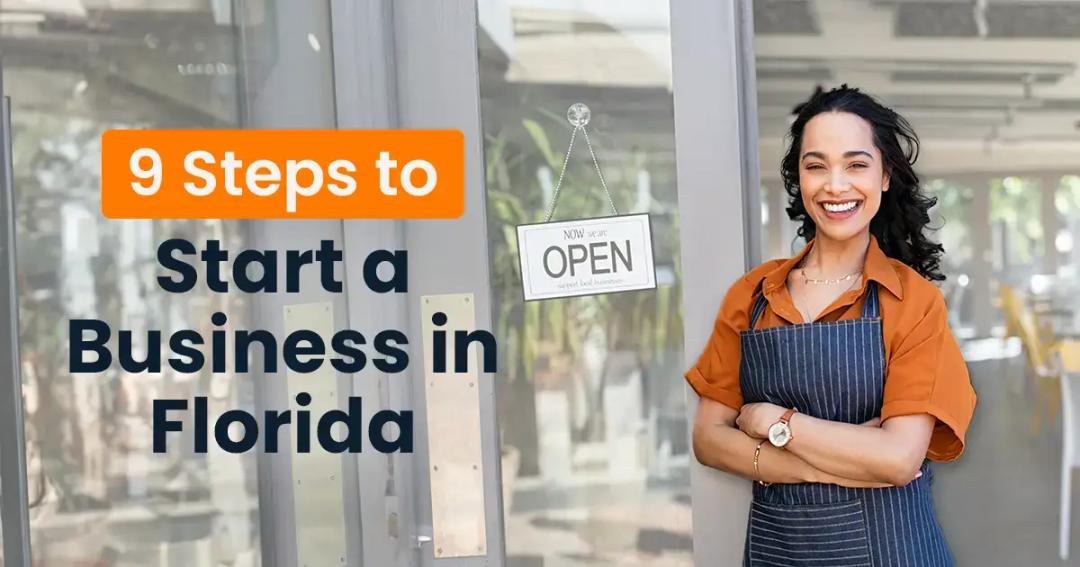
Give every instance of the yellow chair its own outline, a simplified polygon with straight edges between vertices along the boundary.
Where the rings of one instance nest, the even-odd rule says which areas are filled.
[[[1001,304],[1005,317],[1007,335],[1020,337],[1027,365],[1028,375],[1031,379],[1035,393],[1035,407],[1032,413],[1031,430],[1033,435],[1038,435],[1041,431],[1043,416],[1050,423],[1056,422],[1060,404],[1059,398],[1060,394],[1058,383],[1061,371],[1054,363],[1052,355],[1041,329],[1036,315],[1027,308],[1019,294],[1011,286],[1001,285]]]
[[[1020,327],[1019,322],[1020,314],[1023,310],[1023,305],[1022,301],[1013,288],[1010,285],[1000,284],[1000,291],[1001,295],[1000,300],[1001,307],[1005,317],[1006,328],[1005,326],[1006,336],[1020,336]]]
[[[1052,351],[1059,356],[1063,371],[1068,374],[1080,374],[1080,341],[1076,340],[1069,340],[1056,343],[1052,347]]]

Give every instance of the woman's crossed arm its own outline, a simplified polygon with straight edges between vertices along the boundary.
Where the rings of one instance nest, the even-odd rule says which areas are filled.
[[[785,451],[803,460],[813,467],[831,474],[862,481],[881,482],[896,486],[904,486],[916,478],[927,452],[936,419],[928,414],[897,416],[873,427],[824,420],[796,412],[789,423],[793,436],[785,447]],[[753,403],[742,406],[735,423],[743,433],[752,438],[765,438],[769,429],[787,409],[770,403]]]
[[[775,448],[768,441],[762,445],[757,471],[753,470],[753,457],[756,447],[763,437],[754,437],[739,429],[737,423],[740,413],[725,405],[707,398],[701,398],[694,425],[693,444],[696,457],[701,464],[750,479],[774,483],[825,483],[857,488],[887,487],[895,484],[885,481],[843,476],[816,466],[794,452]],[[872,426],[865,429],[877,429]]]

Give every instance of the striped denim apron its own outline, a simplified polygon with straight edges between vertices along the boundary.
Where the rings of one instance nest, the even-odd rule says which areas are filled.
[[[858,489],[815,483],[754,485],[744,557],[747,566],[831,566],[952,566],[954,562],[935,515],[931,493],[932,474],[927,463],[922,464],[923,476],[902,488]],[[877,284],[871,281],[860,320],[800,324],[759,330],[754,329],[768,302],[760,295],[752,308],[749,329],[741,333],[740,383],[745,402],[769,402],[827,420],[861,424],[881,414],[885,373],[884,349]]]

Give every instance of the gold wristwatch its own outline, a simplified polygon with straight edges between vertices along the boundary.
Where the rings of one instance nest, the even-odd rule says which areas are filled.
[[[796,407],[787,410],[783,415],[778,422],[774,423],[768,430],[768,439],[771,444],[778,448],[784,448],[791,440],[793,436],[789,423],[792,416],[798,411]]]

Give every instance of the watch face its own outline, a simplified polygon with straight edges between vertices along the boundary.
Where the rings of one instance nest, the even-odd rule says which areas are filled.
[[[770,443],[777,447],[782,447],[786,445],[791,438],[789,425],[779,421],[771,426],[768,433]]]

